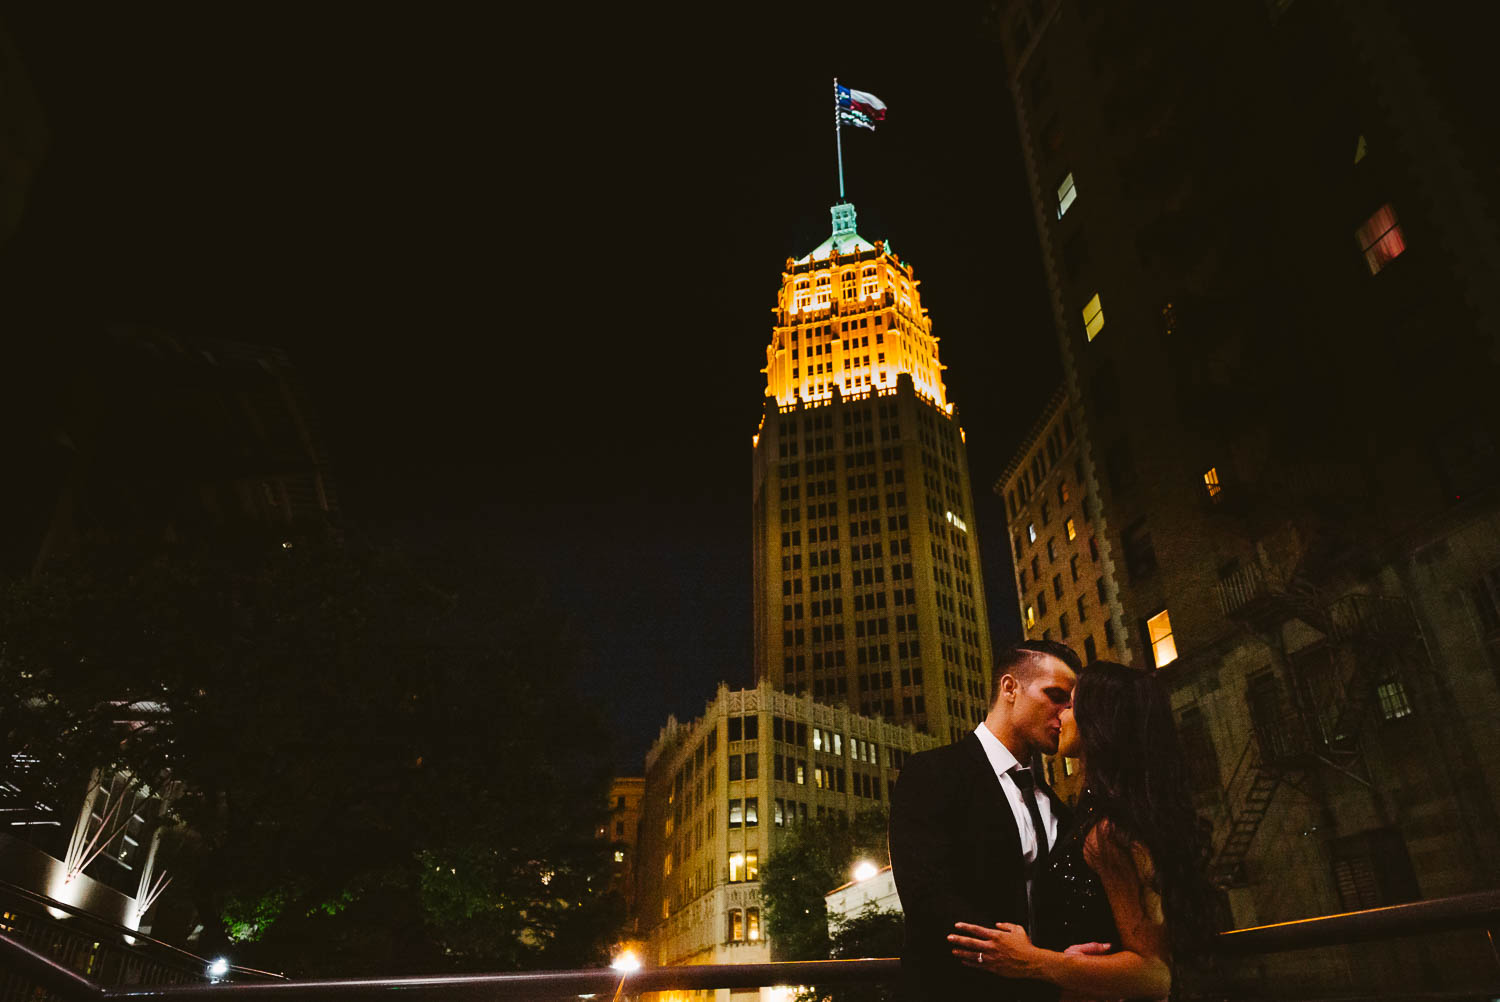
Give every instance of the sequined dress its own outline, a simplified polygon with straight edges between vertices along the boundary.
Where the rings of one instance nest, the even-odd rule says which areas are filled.
[[[1032,891],[1036,907],[1036,945],[1059,951],[1077,943],[1106,942],[1119,949],[1119,936],[1105,890],[1099,877],[1087,864],[1084,857],[1084,842],[1101,817],[1093,800],[1086,791],[1076,806],[1074,826],[1056,842],[1050,854],[1047,869],[1038,879]]]

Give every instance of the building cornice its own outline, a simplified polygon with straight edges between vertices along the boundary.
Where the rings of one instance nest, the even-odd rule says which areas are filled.
[[[994,491],[998,494],[1003,495],[1006,484],[1024,463],[1027,457],[1042,437],[1048,425],[1067,404],[1067,393],[1064,385],[1059,384],[1018,449],[994,484]]]

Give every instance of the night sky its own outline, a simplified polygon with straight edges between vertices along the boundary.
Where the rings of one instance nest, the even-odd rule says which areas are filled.
[[[0,252],[0,291],[8,338],[59,339],[119,322],[281,345],[292,353],[323,422],[345,519],[423,545],[462,546],[506,574],[533,567],[571,611],[597,697],[615,708],[621,769],[633,769],[669,712],[695,717],[717,682],[750,683],[750,445],[765,388],[760,373],[782,264],[825,238],[836,190],[830,77],[880,96],[891,110],[878,133],[844,131],[847,187],[867,239],[887,238],[917,269],[968,437],[996,644],[1018,634],[1000,509],[989,489],[1060,377],[1033,220],[998,46],[986,33],[979,4],[756,7],[737,17],[708,4],[685,10],[559,8],[555,15],[428,7],[386,12],[363,8],[116,5],[81,16],[53,9],[9,10],[1,27],[21,54],[43,106],[52,142],[20,230]]]

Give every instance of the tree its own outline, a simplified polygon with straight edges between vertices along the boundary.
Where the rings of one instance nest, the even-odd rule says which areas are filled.
[[[169,778],[185,790],[171,808],[190,833],[174,867],[196,901],[209,950],[221,939],[234,959],[309,975],[573,966],[600,961],[620,918],[620,903],[607,893],[608,845],[592,837],[607,800],[607,736],[594,706],[577,695],[565,622],[513,569],[442,558],[420,562],[384,546],[352,549],[316,542],[270,548],[216,541],[168,551],[117,544],[97,547],[8,588],[0,607],[0,683],[20,698],[0,704],[7,763],[18,750],[35,764],[27,782],[62,795],[97,766],[123,769],[149,783]],[[122,706],[151,718],[121,733]]]
[[[858,859],[887,860],[887,813],[879,809],[862,812],[849,821],[840,813],[802,822],[785,832],[780,843],[761,868],[761,893],[774,960],[808,960],[829,959],[830,943],[824,897],[825,893],[849,881],[852,867]]]
[[[894,957],[901,955],[904,941],[904,916],[900,911],[879,909],[873,903],[854,917],[834,918],[832,926],[830,958],[843,960]],[[896,985],[869,984],[841,986],[835,989],[813,989],[813,998],[831,998],[837,1002],[889,1002],[897,997]]]

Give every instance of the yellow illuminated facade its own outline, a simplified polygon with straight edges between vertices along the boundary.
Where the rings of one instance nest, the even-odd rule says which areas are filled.
[[[765,963],[772,959],[772,946],[759,881],[786,837],[800,826],[830,815],[845,818],[885,806],[906,759],[941,742],[911,729],[783,693],[764,680],[755,689],[733,690],[721,685],[701,716],[687,724],[670,717],[646,757],[639,830],[637,903],[644,958],[650,966]],[[696,997],[728,1001],[730,991],[704,991]],[[655,1000],[694,997],[684,992],[655,994]],[[777,998],[765,987],[759,999]]]
[[[937,338],[932,335],[932,323],[920,301],[919,284],[910,265],[899,260],[887,241],[868,242],[857,234],[855,206],[843,202],[833,207],[833,235],[809,255],[786,263],[776,309],[777,320],[767,352],[767,395],[782,405],[830,399],[836,391],[846,395],[894,388],[900,373],[909,374],[919,397],[946,408]]]
[[[992,655],[964,436],[953,404],[947,397],[938,347],[912,267],[895,255],[888,241],[869,242],[857,232],[854,206],[834,205],[831,236],[801,260],[788,260],[777,295],[767,360],[764,416],[753,440],[754,502],[755,648],[757,676],[779,690],[903,723],[950,741],[971,730],[987,711]]]

